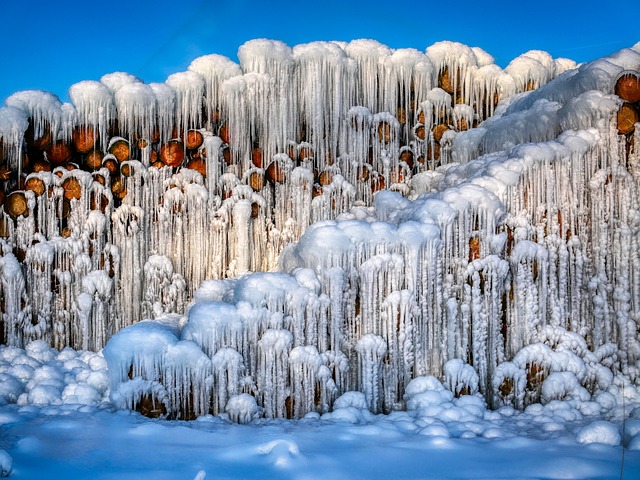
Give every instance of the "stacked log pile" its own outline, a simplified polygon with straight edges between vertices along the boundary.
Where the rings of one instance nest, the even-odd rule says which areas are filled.
[[[612,224],[590,225],[600,200],[617,215],[632,215],[623,200],[637,192],[638,72],[620,74],[614,92],[622,101],[614,118],[619,134],[602,131],[612,145],[626,145],[619,163],[590,143],[583,153],[525,168],[507,188],[490,188],[490,158],[457,166],[454,144],[493,115],[500,100],[544,85],[573,64],[533,50],[502,71],[484,51],[449,42],[433,45],[425,54],[411,49],[394,51],[371,40],[345,44],[320,42],[292,49],[278,42],[255,40],[239,49],[240,65],[215,55],[195,60],[187,72],[172,75],[164,84],[147,85],[125,73],[108,74],[99,82],[81,82],[70,89],[71,105],[42,92],[18,92],[0,110],[0,233],[2,313],[0,342],[19,346],[40,338],[57,347],[101,349],[113,334],[141,320],[184,311],[196,288],[207,279],[222,280],[277,268],[281,253],[303,236],[310,225],[337,219],[398,222],[407,215],[384,203],[388,190],[416,202],[441,201],[436,218],[415,216],[438,234],[412,253],[408,243],[366,243],[312,264],[300,253],[297,266],[314,270],[327,297],[338,295],[340,304],[321,314],[342,320],[344,343],[333,345],[353,364],[358,362],[357,346],[364,333],[380,336],[391,351],[403,321],[397,319],[397,328],[382,328],[381,308],[389,309],[383,317],[414,321],[416,345],[405,379],[430,373],[440,375],[446,359],[463,358],[478,371],[481,391],[488,394],[496,367],[535,340],[536,327],[548,324],[585,335],[593,348],[608,342],[630,341],[622,327],[586,335],[602,315],[584,296],[587,287],[612,305],[611,282],[587,281],[600,266],[606,279],[613,276],[604,250],[596,251],[589,237],[599,234],[610,246],[622,243],[620,230]],[[315,342],[318,352],[327,347],[326,331],[309,338],[292,332],[295,347]],[[401,400],[405,383],[399,382],[390,398],[374,402],[377,409],[391,410]],[[335,268],[344,273],[341,286],[327,276]],[[456,186],[461,177],[478,178],[475,185]],[[569,192],[560,178],[572,178],[577,186]],[[558,133],[551,127],[549,137],[536,140],[553,142]],[[593,212],[575,207],[578,196]],[[345,388],[363,387],[346,379]],[[377,219],[370,209],[377,197]]]

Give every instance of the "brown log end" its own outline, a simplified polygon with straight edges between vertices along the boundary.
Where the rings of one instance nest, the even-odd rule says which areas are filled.
[[[383,176],[379,175],[376,175],[371,178],[371,191],[374,193],[378,191],[383,190],[385,187],[385,181]]]
[[[26,197],[24,191],[14,191],[7,196],[5,200],[5,205],[4,205],[6,213],[14,220],[21,216],[27,217],[29,213],[28,205]]]
[[[225,143],[230,143],[230,133],[229,128],[227,123],[224,123],[220,128],[218,134],[218,135],[222,140]]]
[[[285,173],[283,168],[280,162],[275,161],[270,163],[266,170],[265,175],[268,181],[272,183],[283,183],[285,180]]]
[[[116,157],[110,156],[107,158],[103,159],[102,163],[102,167],[107,168],[111,175],[115,175],[119,170],[119,165],[115,158]]]
[[[262,168],[263,164],[263,154],[262,149],[258,147],[254,147],[252,150],[251,155],[253,165],[257,167],[258,168]]]
[[[445,132],[449,129],[448,125],[444,124],[436,124],[432,129],[433,136],[435,142],[440,142],[444,133]]]
[[[405,163],[410,168],[412,168],[414,164],[414,156],[413,151],[409,149],[406,149],[401,151],[400,155],[399,160]]]
[[[47,148],[45,153],[46,153],[48,161],[53,165],[56,166],[62,165],[68,161],[71,157],[72,153],[70,148],[63,141],[59,141]]]
[[[160,157],[164,164],[171,167],[177,167],[181,166],[184,160],[184,146],[182,141],[175,139],[169,141],[162,146],[160,153]]]
[[[64,193],[64,197],[68,200],[76,199],[80,199],[82,193],[82,189],[80,183],[77,178],[73,177],[68,177],[63,181],[62,186]]]
[[[424,125],[417,125],[414,132],[417,138],[423,141],[425,140],[426,133]]]
[[[365,182],[369,180],[370,174],[370,169],[368,165],[359,165],[356,170],[356,179],[361,182]]]
[[[86,155],[84,159],[85,165],[90,169],[95,170],[101,168],[102,164],[103,157],[102,152],[97,150],[93,150]]]
[[[314,156],[313,151],[310,147],[304,147],[299,150],[298,155],[298,160],[301,161],[301,162]]]
[[[112,193],[114,198],[121,200],[125,197],[127,192],[123,182],[119,176],[113,179],[111,186]]]
[[[43,195],[46,190],[46,187],[42,179],[35,177],[31,177],[26,180],[25,186],[25,190],[33,191],[37,197]]]
[[[200,159],[192,159],[187,163],[186,168],[197,171],[198,172],[204,177],[206,177],[207,172],[206,163],[204,160]]]
[[[50,163],[45,160],[38,160],[36,161],[35,161],[32,167],[33,172],[38,173],[36,172],[41,172],[45,171],[49,172],[52,170],[51,165]]]
[[[85,154],[89,152],[94,148],[95,142],[95,134],[93,128],[90,126],[81,126],[73,130],[72,135],[72,139],[76,149],[80,153]]]
[[[391,141],[391,127],[389,123],[385,122],[380,122],[378,125],[378,130],[377,128],[378,136],[379,140],[385,143],[390,143]]]
[[[618,111],[617,116],[617,126],[619,134],[627,135],[634,132],[634,126],[640,119],[640,115],[637,108],[632,104],[628,102],[625,102]]]
[[[189,150],[196,150],[203,144],[204,138],[203,134],[200,131],[191,129],[187,132],[186,139],[186,148]]]
[[[253,190],[257,192],[262,190],[264,186],[264,175],[256,171],[253,171],[249,176],[249,184]]]
[[[640,101],[640,72],[625,72],[616,81],[614,92],[622,99],[631,103],[635,103]]]
[[[451,95],[453,95],[455,91],[452,76],[450,73],[448,66],[445,66],[440,72],[438,76],[438,86]]]
[[[333,180],[333,174],[331,170],[324,170],[324,171],[320,173],[318,183],[322,186],[326,186],[331,184]]]
[[[123,139],[113,142],[109,148],[109,153],[115,156],[118,162],[122,162],[130,159],[131,152],[129,142]]]

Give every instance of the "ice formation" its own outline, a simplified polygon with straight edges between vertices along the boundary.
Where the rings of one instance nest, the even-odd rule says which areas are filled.
[[[490,406],[522,409],[535,402],[581,401],[585,409],[603,394],[640,379],[640,282],[639,127],[619,134],[621,99],[613,90],[619,75],[640,70],[640,52],[629,48],[582,66],[535,50],[521,55],[503,71],[484,50],[444,41],[425,50],[392,49],[372,40],[316,42],[291,48],[280,42],[262,39],[247,42],[239,51],[240,65],[218,55],[203,56],[162,83],[147,84],[121,71],[71,86],[67,105],[45,91],[16,92],[0,110],[0,154],[3,192],[0,216],[1,341],[15,348],[40,340],[57,348],[103,349],[111,374],[111,399],[117,406],[180,418],[223,413],[241,423],[260,416],[301,418],[309,413],[365,407],[375,413],[402,409],[421,410],[481,393]],[[60,380],[29,390],[32,402],[45,403],[55,389],[66,399],[99,397],[82,385],[62,390]],[[4,401],[17,401],[25,392],[8,377],[1,393]]]

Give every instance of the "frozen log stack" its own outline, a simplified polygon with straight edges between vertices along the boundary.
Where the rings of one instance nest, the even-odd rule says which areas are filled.
[[[268,417],[330,411],[337,396],[354,389],[364,394],[363,408],[387,412],[405,407],[408,384],[419,376],[435,375],[457,396],[481,392],[490,404],[521,407],[550,396],[547,380],[568,365],[589,396],[606,389],[606,371],[596,383],[596,368],[614,373],[640,371],[637,330],[640,279],[635,230],[640,162],[631,144],[638,141],[638,51],[628,50],[608,60],[615,75],[590,66],[553,80],[576,63],[537,51],[526,52],[502,70],[485,51],[443,41],[422,52],[390,49],[371,40],[340,45],[322,42],[292,49],[277,41],[255,40],[241,47],[239,65],[221,56],[203,57],[165,83],[148,85],[122,72],[72,86],[69,105],[44,92],[18,92],[0,110],[0,293],[3,299],[0,326],[5,343],[20,346],[39,338],[55,346],[98,349],[145,318],[182,312],[202,284],[186,326],[171,328],[161,342],[124,361],[112,343],[112,389],[122,407],[178,418],[228,411],[248,421],[263,412]],[[488,122],[499,101],[535,87],[539,90],[519,97]],[[609,92],[577,91],[585,85],[600,84],[611,74]],[[278,375],[267,369],[270,359],[277,359]]]

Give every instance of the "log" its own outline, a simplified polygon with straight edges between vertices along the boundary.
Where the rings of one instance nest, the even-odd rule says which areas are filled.
[[[371,178],[371,189],[372,193],[382,190],[385,188],[385,182],[384,177],[378,174],[377,174]]]
[[[368,165],[359,165],[356,170],[356,179],[361,182],[365,182],[369,180],[370,174],[370,169]]]
[[[288,154],[289,158],[295,161],[298,159],[297,150],[297,148],[295,144],[293,144],[289,146],[288,150]]]
[[[119,170],[119,165],[114,156],[110,154],[109,156],[103,159],[102,163],[102,167],[107,168],[111,175],[115,175]]]
[[[187,163],[186,168],[197,171],[198,172],[204,177],[206,177],[207,173],[206,163],[204,160],[200,159],[192,159]]]
[[[131,152],[130,145],[128,141],[124,139],[119,139],[112,143],[109,148],[108,152],[116,158],[118,162],[122,162],[130,159]]]
[[[446,66],[439,72],[438,79],[438,86],[446,92],[452,95],[455,93],[453,77],[450,73],[448,65]]]
[[[160,157],[164,164],[171,167],[177,167],[181,166],[183,162],[185,157],[184,152],[184,145],[182,141],[178,139],[173,139],[164,144],[161,148],[160,153]]]
[[[626,135],[630,134],[634,132],[634,126],[640,119],[640,115],[637,108],[632,104],[628,102],[625,102],[618,111],[617,116],[618,132],[621,134]]]
[[[273,184],[278,183],[283,183],[285,180],[285,172],[283,167],[280,162],[276,161],[272,161],[269,165],[266,170],[265,175],[268,181]]]
[[[249,184],[254,191],[258,192],[262,190],[264,186],[264,175],[259,172],[255,171],[249,175],[249,181],[248,179]]]
[[[99,184],[104,186],[106,183],[105,177],[101,174],[96,172],[94,172],[92,176],[93,176],[93,180]]]
[[[424,110],[421,110],[418,115],[418,123],[424,124],[425,122],[425,114]]]
[[[414,164],[414,156],[413,151],[409,149],[406,149],[401,151],[399,159],[400,161],[405,163],[409,168],[412,168]]]
[[[222,149],[223,159],[226,165],[230,166],[232,163],[232,158],[231,151],[228,145],[225,145]]]
[[[623,72],[616,82],[614,91],[621,99],[631,103],[640,102],[640,72]]]
[[[253,165],[257,167],[258,168],[262,168],[263,164],[263,154],[262,149],[258,147],[254,147],[252,150],[251,155]]]
[[[457,120],[456,125],[458,131],[465,131],[469,129],[469,125],[467,120],[464,118],[459,118],[461,119]]]
[[[253,218],[257,218],[260,212],[260,205],[256,202],[252,202],[251,207],[251,217]]]
[[[0,167],[0,181],[5,181],[10,179],[13,173],[13,171],[9,169],[4,165]]]
[[[320,173],[319,177],[318,182],[320,186],[326,186],[331,184],[333,180],[333,172],[330,170],[324,170],[324,171]]]
[[[391,126],[386,122],[380,122],[377,129],[378,135],[379,140],[385,143],[390,143],[391,141]]]
[[[167,166],[160,160],[157,160],[151,164],[151,168],[152,167],[159,169],[161,169]]]
[[[73,130],[72,135],[72,139],[77,152],[80,153],[85,154],[91,151],[94,147],[96,138],[94,130],[91,126],[81,126]]]
[[[120,176],[113,178],[111,186],[112,193],[114,198],[121,200],[125,197],[127,192]]]
[[[90,206],[91,210],[98,210],[104,213],[109,203],[109,199],[104,195],[98,192],[94,192],[91,197]]]
[[[314,157],[313,151],[311,147],[306,147],[306,146],[302,148],[301,148],[299,152],[298,153],[298,159],[301,163],[302,162],[307,159],[312,158]]]
[[[449,129],[448,125],[444,124],[436,124],[432,129],[433,136],[435,142],[440,142],[444,133],[445,132]]]
[[[36,139],[35,134],[35,128],[32,121],[29,121],[29,124],[24,136],[28,146],[33,149],[43,151],[50,147],[52,143],[52,137],[50,129],[47,125],[44,129]]]
[[[70,148],[62,141],[58,141],[55,143],[48,147],[45,152],[48,160],[52,166],[58,166],[62,165],[68,161],[71,157],[72,153]]]
[[[230,134],[229,127],[227,123],[224,123],[219,129],[218,135],[222,140],[225,143],[230,143]]]
[[[84,163],[89,169],[94,170],[101,168],[103,159],[103,153],[98,150],[93,150],[86,155],[84,159]]]
[[[199,131],[193,129],[188,131],[185,140],[187,150],[196,150],[203,144],[204,138],[203,134]]]
[[[32,167],[32,171],[37,173],[38,172],[46,171],[48,172],[52,171],[50,163],[43,159],[40,160],[36,160],[33,165]]]
[[[4,205],[5,211],[13,220],[17,220],[21,216],[27,217],[29,215],[29,211],[28,204],[24,191],[14,191],[8,195],[5,199],[5,203]]]
[[[26,180],[25,186],[25,190],[33,191],[37,197],[43,195],[46,190],[46,186],[43,180],[37,177],[31,177]]]
[[[63,197],[68,200],[76,199],[77,200],[81,198],[82,192],[82,188],[77,178],[73,177],[68,177],[63,181],[62,186],[64,192]]]
[[[424,125],[420,124],[418,124],[415,128],[415,134],[417,138],[423,141],[425,140],[426,132]]]
[[[405,172],[402,166],[399,165],[392,169],[391,170],[389,176],[390,181],[392,184],[397,183],[403,183],[405,179]]]
[[[475,236],[469,239],[469,260],[468,258],[469,263],[475,260],[480,259],[480,241],[479,237]]]
[[[402,125],[406,124],[407,117],[406,110],[404,107],[397,107],[396,117],[400,125]]]

